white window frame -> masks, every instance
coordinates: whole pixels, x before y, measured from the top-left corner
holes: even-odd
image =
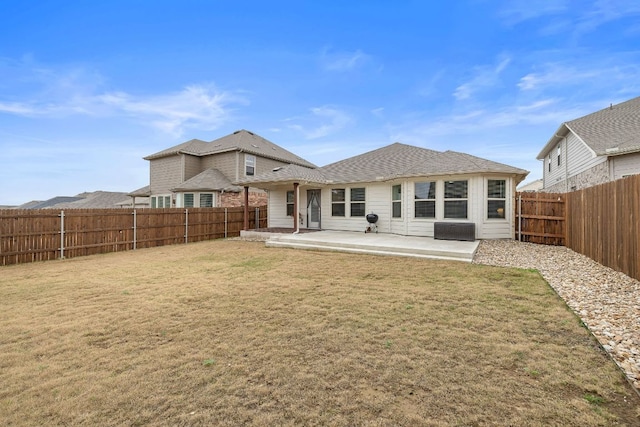
[[[256,156],[251,154],[246,154],[245,152],[245,176],[255,176],[256,174]],[[252,168],[251,173],[249,173],[249,168]]]
[[[332,208],[331,217],[342,218],[346,217],[346,200],[347,188],[331,188],[331,198]],[[333,207],[338,205],[342,205],[342,209],[343,211],[342,215],[336,215]],[[335,200],[334,195],[339,194],[335,192],[342,192],[342,200]]]
[[[402,184],[391,185],[391,215],[392,219],[403,219],[402,198],[403,193]],[[395,209],[396,205],[399,205],[398,212],[399,210],[399,216],[395,216]],[[397,193],[393,190],[399,188],[399,193],[395,194]],[[399,198],[395,199],[393,198],[397,195]]]
[[[366,187],[357,187],[353,188],[350,188],[349,207],[350,205],[349,217],[362,218],[366,216]],[[362,200],[354,200],[354,190],[362,190],[363,196]],[[355,206],[359,206],[362,205],[362,215],[354,215],[353,212]]]
[[[485,218],[490,221],[506,221],[507,205],[508,183],[507,179],[501,178],[488,178],[485,180],[486,188],[486,199],[485,214]],[[489,193],[490,189],[489,184],[490,181],[504,181],[504,192],[503,197],[492,197]],[[494,217],[489,217],[489,206],[491,201],[503,201],[503,211],[502,216]]]
[[[469,180],[465,179],[452,179],[450,180],[444,180],[444,188],[443,195],[444,199],[443,206],[443,219],[460,220],[469,220]],[[462,202],[463,200],[466,204],[466,217],[448,217],[446,213],[447,209],[447,203],[456,202]],[[466,182],[466,197],[461,197],[447,198],[447,184],[455,183],[456,182]]]
[[[413,188],[414,192],[413,215],[415,219],[422,220],[432,220],[436,219],[438,207],[437,206],[437,200],[438,192],[437,181],[416,181]],[[416,205],[417,202],[432,202],[434,207],[434,212],[433,216],[417,216],[417,212]],[[423,184],[426,183],[430,184],[430,189],[433,189],[433,198],[418,198],[416,186],[419,184]]]
[[[203,208],[210,207],[215,207],[216,203],[215,202],[215,194],[213,193],[200,193],[199,196],[199,207]],[[209,206],[206,205],[207,204],[206,202],[207,198],[206,196],[210,196],[211,205]],[[205,204],[205,205],[204,207],[203,204]],[[205,197],[203,198],[204,195]]]

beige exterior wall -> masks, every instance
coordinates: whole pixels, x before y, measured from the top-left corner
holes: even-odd
[[[182,157],[179,155],[172,156],[155,159],[150,161],[150,190],[152,195],[165,194],[170,194],[172,188],[174,188],[183,182]]]
[[[634,153],[618,156],[611,157],[610,160],[612,167],[612,179],[614,180],[619,179],[626,176],[640,174],[640,152],[638,153]]]
[[[552,186],[546,187],[542,190],[543,192],[558,193],[563,193],[578,190],[600,184],[610,181],[609,163],[605,161],[598,164],[574,176],[569,177],[569,179],[565,181],[564,180]]]
[[[483,239],[513,238],[514,222],[514,205],[515,183],[512,177],[496,175],[485,176],[451,176],[433,177],[422,179],[402,180],[380,183],[373,183],[346,185],[338,185],[322,188],[321,195],[321,229],[328,230],[363,232],[368,224],[365,217],[350,217],[350,188],[364,188],[366,195],[365,212],[378,214],[378,232],[405,235],[433,237],[435,222],[445,221],[450,222],[474,222],[476,226],[476,238]],[[468,219],[444,219],[444,180],[468,180],[468,203],[467,207]],[[415,218],[415,185],[417,181],[436,181],[436,218]],[[286,192],[293,188],[281,187],[269,191],[269,227],[293,227],[293,219],[286,216]],[[488,218],[488,205],[487,196],[489,179],[501,179],[506,180],[505,218]],[[334,188],[346,189],[345,217],[331,217],[332,208],[331,191]],[[392,218],[392,185],[402,185],[402,218]],[[300,186],[300,206],[299,211],[306,219],[306,191],[312,187]]]
[[[229,152],[206,156],[201,158],[201,171],[212,168],[217,169],[230,179],[233,181],[236,179],[236,162],[237,152]]]
[[[201,159],[200,157],[183,154],[184,172],[184,177],[183,182],[197,175],[204,170],[201,167]]]

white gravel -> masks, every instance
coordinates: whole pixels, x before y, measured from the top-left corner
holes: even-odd
[[[535,269],[539,271],[548,283],[587,326],[603,347],[626,374],[631,383],[640,391],[640,282],[600,264],[587,257],[561,246],[550,246],[506,240],[485,240],[480,243],[473,262],[478,264]]]

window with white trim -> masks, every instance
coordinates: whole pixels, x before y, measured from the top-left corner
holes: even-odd
[[[365,188],[350,188],[350,217],[364,217],[366,209],[365,204]]]
[[[427,181],[425,182],[416,182],[414,185],[415,192],[414,199],[414,214],[415,218],[436,218],[436,181]]]
[[[254,176],[255,174],[256,159],[255,155],[245,154],[245,175],[248,176]]]
[[[402,185],[395,185],[391,187],[392,193],[392,218],[402,218]]]
[[[487,182],[487,218],[492,219],[505,219],[506,197],[506,180],[497,180],[489,179]]]
[[[551,158],[551,154],[549,154],[547,159],[548,167],[548,172],[551,172],[551,165],[552,163]]]
[[[184,207],[187,208],[194,207],[194,194],[192,193],[186,193],[183,195]]]
[[[213,207],[213,194],[211,193],[201,193],[200,196],[199,206],[202,207]]]
[[[337,217],[344,217],[345,215],[346,189],[331,189],[332,197],[332,216]]]
[[[557,147],[557,165],[560,166],[561,164],[561,147],[560,143]]]
[[[287,191],[286,194],[286,215],[289,216],[293,216],[294,210],[294,191]]]
[[[468,180],[459,180],[457,181],[444,181],[444,218],[451,219],[466,219],[468,216]]]

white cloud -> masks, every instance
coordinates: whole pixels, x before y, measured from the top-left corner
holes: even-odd
[[[363,65],[371,59],[371,57],[360,50],[356,50],[355,52],[330,52],[328,48],[325,48],[321,54],[321,62],[324,69],[331,71],[344,72],[353,70]]]
[[[316,107],[311,109],[311,114],[303,117],[290,118],[285,121],[298,122],[302,122],[305,124],[295,123],[288,125],[289,128],[297,131],[303,134],[306,139],[314,139],[321,138],[336,132],[342,129],[350,123],[352,119],[346,112],[326,106]]]
[[[206,130],[214,129],[229,121],[235,105],[248,103],[245,99],[233,92],[220,90],[210,84],[192,84],[177,92],[148,95],[136,95],[122,91],[104,90],[105,79],[97,72],[81,68],[59,69],[50,69],[40,66],[36,66],[30,63],[11,64],[13,73],[25,76],[19,80],[23,95],[18,99],[9,93],[5,93],[4,99],[0,98],[0,113],[31,117],[62,118],[77,115],[100,117],[112,117],[125,116],[170,135],[179,137],[187,128],[196,128]]]
[[[458,100],[464,100],[469,98],[477,92],[489,88],[496,86],[500,81],[499,77],[502,72],[507,68],[511,61],[512,58],[502,55],[498,64],[492,67],[486,66],[479,66],[474,68],[474,76],[468,81],[456,87],[453,96]]]

